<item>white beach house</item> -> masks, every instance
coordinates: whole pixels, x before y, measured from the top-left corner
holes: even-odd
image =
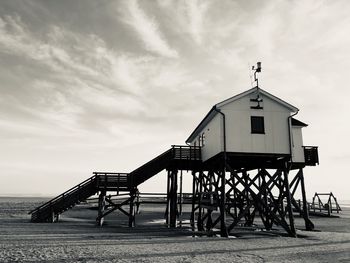
[[[302,128],[308,126],[304,123],[292,117],[298,113],[298,108],[258,87],[256,87],[221,102],[213,106],[209,112],[192,133],[186,141],[186,143],[192,146],[200,146],[202,153],[202,160],[206,161],[223,152],[243,156],[270,156],[268,157],[291,156],[293,164],[305,165],[305,147],[303,147]],[[318,163],[318,159],[312,161]]]

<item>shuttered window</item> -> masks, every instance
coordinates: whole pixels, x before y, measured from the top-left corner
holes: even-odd
[[[254,134],[265,134],[264,121],[264,117],[258,116],[251,116],[251,133]]]

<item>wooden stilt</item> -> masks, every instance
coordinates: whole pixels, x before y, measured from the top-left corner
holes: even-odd
[[[221,237],[228,237],[228,233],[226,223],[226,194],[225,190],[226,182],[226,167],[224,167],[221,172],[220,184],[220,231]]]
[[[104,222],[104,212],[106,204],[106,191],[104,190],[102,190],[99,195],[98,204],[98,211],[97,224],[98,226],[102,226]]]
[[[169,228],[170,220],[170,213],[171,197],[171,175],[170,170],[167,170],[167,202],[165,214],[166,223],[168,226]]]
[[[178,202],[179,202],[178,215],[179,225],[181,228],[182,224],[182,207],[183,201],[182,190],[183,176],[183,172],[181,169],[180,174],[180,180],[179,184],[180,186]]]
[[[195,207],[197,198],[196,196],[197,194],[196,187],[197,189],[196,184],[197,180],[196,179],[196,175],[195,171],[192,171],[192,204],[191,215],[190,222],[192,230],[193,231],[195,231]]]
[[[203,220],[202,216],[203,212],[202,203],[203,193],[203,172],[200,172],[198,176],[199,183],[198,196],[198,207],[199,205],[198,214],[197,227],[199,231],[203,231],[204,230],[203,225]]]
[[[309,218],[309,213],[308,204],[306,196],[305,185],[304,178],[303,169],[300,169],[300,180],[302,196],[303,210],[303,215],[305,222],[305,226],[306,230],[310,231],[314,229],[314,225]]]
[[[170,221],[169,223],[170,227],[176,227],[177,208],[177,170],[174,170],[170,172],[171,181],[170,194],[170,217]]]
[[[134,201],[136,197],[136,189],[131,189],[130,194],[129,211],[129,227],[134,227],[135,225],[135,212]]]
[[[288,175],[289,174],[288,163],[285,163],[284,172],[283,170],[284,180],[284,185],[287,202],[287,208],[289,220],[289,225],[290,229],[289,234],[294,237],[296,237],[296,232],[294,224],[294,219],[291,200],[291,195],[289,186]]]
[[[55,221],[55,215],[54,211],[51,211],[50,223],[54,223]]]

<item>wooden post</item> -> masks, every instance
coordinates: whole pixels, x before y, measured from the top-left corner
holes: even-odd
[[[248,188],[249,180],[248,176],[249,176],[246,170],[245,169],[242,173],[244,182],[245,182],[244,190],[246,202],[247,207],[248,206],[250,206],[249,192]],[[245,225],[248,226],[252,226],[252,223],[250,209],[249,209],[246,214],[245,218],[246,220]]]
[[[171,195],[170,202],[170,227],[176,227],[176,223],[177,205],[177,170],[174,170],[170,172],[171,182],[171,190],[170,197]]]
[[[135,225],[135,216],[134,201],[136,193],[136,188],[135,190],[134,188],[130,190],[130,195],[129,212],[129,227],[134,227]]]
[[[196,192],[196,175],[195,171],[192,171],[192,178],[193,176],[192,185],[192,204],[191,217],[190,222],[192,229],[192,231],[195,231],[195,210],[196,196],[197,191],[198,193],[198,188]]]
[[[265,171],[264,173],[260,173],[260,170],[259,168],[258,170],[258,174],[259,172],[260,174],[259,179],[258,177],[260,184],[259,188],[260,190],[258,191],[262,191],[261,189],[263,189],[262,195],[263,195],[263,200],[265,207],[262,208],[264,214],[265,212],[265,226],[266,230],[271,230],[272,226],[272,217],[271,219],[269,208],[268,191],[266,179],[265,177],[266,177]]]
[[[294,224],[293,209],[292,210],[291,196],[289,184],[288,175],[289,171],[288,168],[288,164],[286,161],[283,173],[284,175],[284,180],[285,192],[287,199],[287,209],[289,218],[290,232],[289,234],[294,237],[296,237],[296,232]]]
[[[307,200],[306,195],[304,178],[303,171],[303,169],[300,169],[299,174],[300,178],[300,182],[302,194],[303,210],[303,214],[305,222],[305,226],[306,230],[310,231],[314,229],[314,225],[313,224],[309,218],[309,212]]]
[[[224,166],[221,172],[220,177],[221,182],[220,189],[220,227],[221,237],[228,237],[228,232],[226,224],[226,209],[225,211],[226,203],[226,191],[225,193],[226,180],[225,175],[226,177],[226,167]]]
[[[179,225],[182,226],[182,208],[183,198],[182,193],[183,195],[182,190],[183,176],[183,172],[181,169],[180,174],[180,186],[179,201]]]
[[[98,206],[98,211],[97,224],[98,226],[102,226],[104,222],[104,216],[103,216],[105,208],[106,202],[106,191],[104,190],[102,190],[99,195]]]
[[[234,214],[236,219],[238,217],[237,202],[238,202],[237,197],[237,190],[235,184],[236,184],[235,179],[235,177],[231,171],[232,184],[234,185],[234,189],[233,192],[235,205],[234,206]]]
[[[165,214],[166,223],[168,226],[169,227],[170,218],[170,214],[169,212],[170,208],[171,192],[171,187],[170,172],[171,171],[167,170],[167,202]]]
[[[54,223],[55,221],[55,214],[53,210],[51,212],[50,223]]]
[[[197,225],[198,231],[202,231],[204,230],[203,225],[202,215],[203,213],[202,203],[203,193],[202,194],[203,188],[203,171],[201,171],[198,176],[199,182],[199,187],[198,191],[197,191],[199,195],[198,198],[198,206],[199,204],[198,216]]]
[[[314,214],[316,211],[316,205],[315,204],[316,192],[314,196],[312,199],[312,205],[314,208]]]

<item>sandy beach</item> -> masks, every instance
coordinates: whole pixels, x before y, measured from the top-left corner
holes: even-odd
[[[317,229],[311,232],[303,231],[303,221],[296,216],[296,224],[298,228],[298,238],[291,238],[281,234],[262,231],[254,231],[241,228],[236,229],[230,238],[198,236],[193,236],[186,221],[182,228],[172,229],[166,228],[163,218],[164,207],[150,205],[141,207],[141,212],[136,219],[137,226],[131,229],[127,227],[127,218],[120,213],[116,212],[106,218],[106,224],[102,227],[95,226],[94,222],[97,211],[90,209],[85,205],[78,206],[62,215],[59,223],[30,223],[30,217],[26,212],[47,199],[33,198],[0,198],[0,262],[350,262],[350,207],[343,207],[343,211],[336,218],[318,217],[311,217]]]

